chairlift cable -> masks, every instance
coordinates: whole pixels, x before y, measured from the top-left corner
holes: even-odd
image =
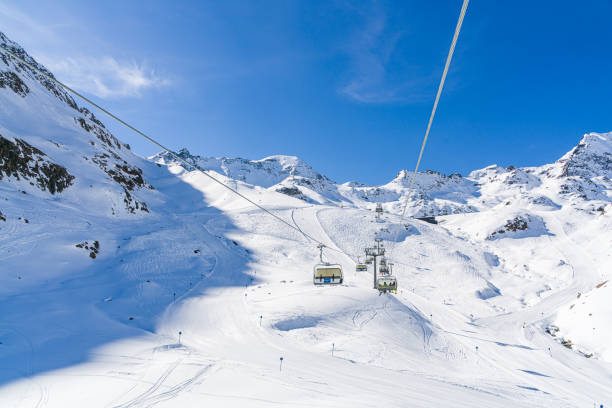
[[[329,247],[300,229],[249,198],[229,186],[196,165],[188,162],[179,156],[174,152],[154,139],[123,120],[114,114],[73,89],[37,67],[29,63],[2,45],[0,45],[0,48],[8,54],[31,69],[44,77],[60,86],[72,94],[93,106],[111,118],[143,138],[167,152],[175,159],[189,167],[194,169],[207,177],[253,205],[276,219],[287,226],[303,235],[305,237],[329,249],[343,254],[352,259],[354,257],[338,248]]]
[[[416,166],[411,178],[408,191],[412,190],[416,175],[418,171],[425,148],[429,135],[434,118],[445,81],[450,65],[461,28],[468,5],[469,0],[463,0],[462,6],[454,34],[443,72],[433,106],[428,123],[425,135],[421,147]],[[390,258],[396,245],[394,244],[398,241],[409,200],[410,198],[406,197],[399,223],[397,229],[396,235],[389,256]]]

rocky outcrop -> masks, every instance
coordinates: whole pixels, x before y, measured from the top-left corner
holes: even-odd
[[[0,88],[8,88],[12,90],[17,94],[23,97],[25,97],[30,91],[27,85],[22,81],[20,77],[13,72],[9,71],[3,72],[0,71]]]
[[[527,216],[518,216],[513,219],[508,220],[504,226],[491,233],[486,239],[492,240],[496,235],[500,234],[504,234],[508,232],[514,232],[527,230],[529,226],[530,218]]]
[[[277,192],[293,197],[298,198],[303,200],[307,200],[306,199],[299,188],[295,187],[283,187],[276,189]]]
[[[66,91],[53,81],[47,78],[11,56],[5,53],[0,53],[0,58],[8,69],[10,79],[15,84],[24,83],[26,76],[39,83],[52,94],[59,99],[75,110],[79,109],[75,101]],[[0,32],[0,45],[49,76],[49,77],[54,78],[53,74],[33,58],[20,46],[6,37],[4,33]],[[25,96],[27,92],[19,94]]]
[[[584,136],[578,145],[558,161],[562,166],[561,177],[579,177],[588,179],[601,176],[612,178],[612,133],[589,133]]]
[[[99,241],[95,240],[91,244],[87,241],[85,241],[75,245],[78,248],[84,249],[84,250],[89,252],[89,257],[93,259],[95,259],[99,253],[100,249],[100,245]]]
[[[50,161],[45,154],[27,142],[21,135],[22,128],[6,129],[20,137],[13,140],[0,137],[0,179],[7,177],[16,180],[28,180],[32,184],[53,194],[57,193],[70,186],[75,178],[69,171],[82,173],[81,164],[69,158],[64,157],[65,152],[81,145],[79,139],[85,139],[92,148],[83,151],[78,155],[92,166],[94,173],[96,167],[100,168],[109,179],[120,186],[120,190],[114,189],[116,193],[121,195],[128,213],[149,212],[147,204],[142,200],[137,198],[135,192],[141,188],[154,189],[144,179],[142,170],[129,159],[136,157],[124,150],[129,150],[129,146],[120,142],[89,109],[77,105],[71,95],[55,81],[53,74],[29,55],[23,48],[0,32],[0,45],[10,52],[0,51],[0,92],[3,88],[12,90],[2,92],[3,103],[13,104],[14,96],[6,97],[13,92],[24,98],[32,98],[32,104],[44,103],[51,107],[39,116],[30,111],[26,120],[36,120],[39,127],[43,129],[48,122],[53,131],[48,133],[43,130],[35,130],[34,135],[53,144],[46,151],[50,156],[57,147],[58,157],[62,157],[64,167]],[[72,129],[66,129],[66,125],[70,119],[74,120],[76,133],[72,134]],[[117,200],[110,195],[109,200],[114,215]],[[89,188],[95,188],[96,182],[92,180],[88,180]],[[70,143],[70,137],[76,137],[75,144]],[[14,57],[11,53],[24,60],[26,64]],[[101,184],[107,185],[104,180],[100,179]],[[83,174],[83,179],[88,179],[88,175]]]
[[[0,180],[6,177],[13,178],[17,180],[29,180],[30,184],[39,188],[52,194],[59,193],[71,185],[74,178],[63,166],[51,162],[42,151],[20,139],[15,139],[14,142],[5,138],[0,135]]]
[[[106,153],[103,153],[95,156],[92,160],[95,163],[113,180],[123,188],[124,192],[124,201],[126,208],[130,213],[134,213],[138,210],[145,212],[150,212],[146,203],[135,198],[131,192],[141,188],[153,189],[153,187],[144,180],[141,169],[137,167],[130,165],[115,154],[112,156]],[[120,160],[120,163],[115,162]]]

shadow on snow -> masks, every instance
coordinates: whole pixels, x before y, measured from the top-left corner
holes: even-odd
[[[222,234],[209,232],[205,227],[209,220],[222,221],[226,234],[237,228],[220,210],[206,205],[202,192],[168,173],[167,169],[145,164],[151,177],[150,181],[167,199],[167,204],[150,206],[152,213],[141,219],[116,221],[103,217],[88,216],[92,223],[90,235],[111,233],[118,244],[113,257],[100,257],[92,262],[93,267],[56,278],[51,277],[31,290],[0,299],[0,385],[48,371],[64,368],[89,361],[97,348],[109,343],[154,332],[158,320],[169,306],[222,287],[243,286],[254,281],[246,272],[251,256],[250,252]],[[232,270],[217,270],[218,259],[231,257]],[[36,256],[32,253],[22,256]]]

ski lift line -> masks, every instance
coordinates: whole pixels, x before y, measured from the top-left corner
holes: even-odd
[[[36,67],[3,46],[0,46],[6,53],[27,66],[47,79],[55,83],[74,95],[98,109],[105,114],[127,128],[165,151],[178,161],[199,172],[240,197],[302,235],[307,238],[336,252],[342,253],[352,259],[352,256],[339,249],[329,247],[314,238],[299,228],[293,225],[264,207],[222,182],[222,181],[211,175],[199,167],[186,161],[171,150],[160,143],[126,122],[91,100],[55,78]]]
[[[428,123],[425,135],[421,147],[416,166],[411,178],[408,191],[412,190],[416,175],[418,171],[426,145],[442,91],[454,52],[455,48],[466,12],[468,6],[469,0],[463,0],[462,6],[454,34],[443,72]],[[390,251],[390,257],[395,247],[395,242],[398,241],[401,230],[402,223],[405,217],[405,214],[409,200],[407,196],[404,204],[394,243]]]

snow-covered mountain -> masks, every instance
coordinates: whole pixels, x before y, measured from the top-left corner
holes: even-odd
[[[276,155],[259,160],[251,160],[239,158],[211,157],[203,157],[191,154],[187,149],[183,148],[177,154],[189,163],[205,170],[211,170],[230,178],[278,192],[315,204],[328,204],[346,207],[367,208],[374,209],[377,203],[385,204],[385,209],[392,212],[400,212],[401,203],[407,198],[411,201],[412,213],[423,216],[475,211],[465,201],[476,193],[472,181],[464,179],[459,174],[445,175],[432,171],[421,173],[416,177],[414,192],[408,189],[411,174],[404,169],[388,184],[380,186],[370,186],[356,182],[337,184],[324,175],[316,171],[309,165],[295,156]],[[181,165],[176,159],[165,151],[149,158],[157,163],[167,165]]]
[[[351,206],[356,208],[373,209],[377,203],[382,203],[386,212],[401,213],[403,203],[408,202],[407,214],[418,217],[475,212],[490,209],[498,205],[510,205],[513,201],[524,207],[531,206],[558,208],[562,205],[573,205],[578,208],[603,209],[610,203],[612,156],[612,133],[591,133],[585,135],[576,147],[554,163],[536,167],[517,168],[513,167],[505,168],[494,165],[472,172],[466,177],[456,174],[446,175],[430,170],[417,174],[413,189],[408,189],[412,173],[404,169],[389,183],[378,186],[371,186],[355,182],[337,184],[315,170],[308,164],[294,156],[272,156],[258,161],[239,158],[207,158],[191,154],[186,148],[179,151],[180,157],[204,170],[211,170],[228,177],[317,204],[330,204],[344,207]],[[164,165],[180,165],[169,153],[159,153],[149,159]]]
[[[142,170],[143,160],[130,152],[129,145],[120,143],[87,108],[78,106],[72,97],[64,90],[25,65],[2,53],[0,73],[0,106],[2,110],[2,121],[0,125],[0,144],[2,151],[0,170],[0,178],[10,182],[24,193],[47,199],[61,195],[63,201],[86,208],[93,214],[140,214],[148,212],[147,200],[155,196],[153,188],[143,177]],[[38,68],[51,75],[49,71],[32,58],[18,45],[0,33],[0,44]]]
[[[407,189],[411,174],[404,171],[384,186],[334,182],[294,156],[273,156],[260,160],[204,158],[180,150],[180,157],[208,171],[298,228],[292,230],[197,172],[185,170],[163,153],[144,160],[111,134],[102,122],[63,90],[0,50],[0,407],[271,406],[333,406],[572,407],[611,403],[612,335],[609,302],[612,256],[611,133],[589,133],[574,149],[554,163],[524,168],[490,166],[463,177],[428,171],[417,174],[414,191]],[[372,288],[372,271],[355,273],[355,262],[376,236],[382,238],[399,283],[399,293],[380,295]],[[314,287],[311,273],[319,254],[314,243],[300,231],[338,251],[325,250],[325,259],[343,266],[346,283],[335,287]],[[26,51],[0,33],[0,44],[46,72]],[[398,214],[407,199],[410,216],[436,215],[437,225],[410,218],[400,224]],[[381,202],[386,213],[376,220],[371,209]]]
[[[338,194],[335,184],[329,179],[316,171],[309,165],[295,156],[274,155],[260,160],[251,160],[240,158],[225,158],[203,157],[192,154],[184,147],[176,154],[181,158],[191,164],[205,170],[211,170],[235,180],[241,181],[248,184],[260,186],[271,191],[276,191],[308,202],[325,203],[338,203],[343,197]],[[167,165],[178,165],[177,160],[168,153],[163,152],[148,158],[157,163]]]

